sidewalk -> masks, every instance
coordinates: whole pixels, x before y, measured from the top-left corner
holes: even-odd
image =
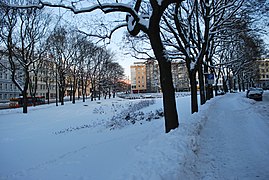
[[[187,172],[189,177],[193,176],[197,179],[219,179],[224,180],[245,179],[269,179],[269,117],[264,114],[260,114],[258,110],[259,106],[263,105],[269,107],[269,102],[257,102],[246,98],[241,94],[234,95],[232,94],[227,94],[225,98],[221,98],[209,107],[208,119],[201,133],[199,151],[198,149],[196,163],[191,166],[195,167],[192,172]],[[264,95],[268,96],[268,92]]]

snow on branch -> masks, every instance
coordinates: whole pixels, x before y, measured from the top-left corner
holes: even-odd
[[[37,4],[21,5],[11,4],[7,4],[3,2],[0,2],[0,5],[4,6],[8,6],[8,7],[17,9],[22,8],[37,8],[41,9],[45,7],[56,7],[66,9],[71,11],[75,14],[80,14],[85,13],[92,12],[96,10],[100,10],[106,14],[116,12],[120,12],[127,13],[126,19],[128,26],[127,25],[129,32],[142,30],[145,32],[147,32],[149,24],[148,19],[150,18],[147,16],[139,15],[137,10],[134,9],[131,4],[117,3],[102,3],[98,0],[96,4],[88,7],[79,8],[75,7],[72,3],[70,6],[63,4],[53,4],[49,2],[43,1],[39,1],[39,3]],[[117,27],[116,26],[115,30],[119,28]],[[138,34],[137,32],[133,34]]]

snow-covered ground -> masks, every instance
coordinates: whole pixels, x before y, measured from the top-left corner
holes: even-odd
[[[188,179],[210,179],[233,180],[251,180],[256,179],[269,180],[269,92],[265,92],[263,102],[251,100],[241,96],[241,94],[229,94],[219,100],[214,102],[208,107],[206,124],[204,126],[199,139],[199,147],[196,153],[197,157],[193,158],[188,165],[184,167]]]
[[[177,96],[177,104],[180,127],[167,134],[164,133],[164,123],[162,115],[162,98],[129,100],[117,98],[98,101],[77,102],[76,104],[67,103],[63,106],[57,107],[53,104],[34,107],[29,107],[29,114],[21,114],[22,109],[0,110],[0,179],[51,180],[57,179],[88,180],[148,180],[207,179],[269,179],[269,99],[259,102],[245,98],[245,93],[237,93],[216,97],[200,107],[200,113],[190,114],[190,96]],[[269,97],[269,92],[265,92],[265,96]]]

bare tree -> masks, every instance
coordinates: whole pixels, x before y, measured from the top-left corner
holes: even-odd
[[[165,131],[167,132],[178,127],[178,117],[176,107],[174,86],[173,85],[171,69],[171,61],[170,61],[162,40],[161,35],[160,22],[164,12],[171,5],[179,1],[173,0],[167,0],[159,1],[151,0],[148,7],[149,13],[143,13],[143,8],[144,8],[142,0],[137,0],[132,3],[102,3],[98,0],[96,4],[87,8],[76,8],[76,3],[72,3],[72,6],[67,5],[47,3],[40,1],[37,5],[12,6],[15,8],[27,8],[34,7],[43,8],[44,6],[53,7],[60,7],[68,9],[77,14],[80,13],[91,12],[98,9],[102,10],[104,13],[121,12],[127,13],[126,18],[126,23],[120,25],[116,27],[112,32],[113,32],[120,27],[127,26],[128,31],[132,36],[136,36],[141,32],[145,33],[148,37],[154,54],[158,62],[160,71],[160,78],[163,95],[163,101],[165,121]]]
[[[10,66],[10,70],[12,74],[12,79],[14,83],[19,89],[22,93],[23,97],[23,113],[27,113],[27,96],[28,90],[30,83],[30,72],[33,72],[37,70],[35,64],[40,61],[44,52],[42,49],[42,43],[36,43],[38,42],[42,42],[42,39],[45,35],[45,30],[48,26],[49,18],[45,17],[41,10],[36,8],[20,9],[13,9],[6,6],[1,6],[3,12],[2,16],[3,26],[1,29],[1,38],[5,45],[8,55]],[[23,78],[23,80],[19,82],[18,77],[18,70],[21,70]],[[36,82],[33,88],[32,95],[35,96]]]
[[[208,73],[208,70],[215,47],[215,38],[219,31],[225,30],[225,27],[229,26],[230,20],[240,8],[243,1],[238,1],[234,0],[230,1],[218,0],[215,1],[205,0],[200,1],[196,0],[191,0],[187,1],[178,1],[175,6],[169,8],[164,17],[165,27],[162,28],[173,35],[173,39],[171,36],[166,37],[166,45],[174,48],[181,53],[179,55],[184,57],[189,74],[191,89],[191,99],[192,113],[198,111],[197,90],[197,82],[196,78],[198,73],[199,86],[200,90],[200,98],[201,104],[204,104],[206,99],[205,94],[204,72]]]
[[[60,27],[55,29],[55,31],[51,34],[47,40],[48,44],[48,51],[50,55],[55,63],[56,69],[56,82],[60,89],[55,91],[59,91],[59,99],[61,103],[61,105],[64,105],[64,100],[65,92],[67,87],[66,83],[66,79],[67,75],[70,71],[71,66],[73,65],[74,55],[76,51],[75,47],[75,43],[71,43],[73,42],[72,30],[67,30],[66,28]],[[56,99],[57,101],[57,96]]]

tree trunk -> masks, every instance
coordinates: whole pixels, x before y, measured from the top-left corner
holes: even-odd
[[[101,88],[99,83],[98,88],[98,100],[102,99],[101,98]]]
[[[242,77],[242,90],[245,91],[245,81]]]
[[[175,94],[172,78],[171,66],[171,62],[167,59],[166,52],[166,51],[162,43],[160,36],[160,31],[157,23],[157,26],[153,26],[156,28],[151,29],[150,34],[149,32],[149,37],[154,54],[158,62],[160,70],[160,81],[163,94],[164,117],[165,119],[165,132],[167,133],[171,130],[177,128],[179,124],[178,121],[178,116],[176,107]]]
[[[47,92],[48,96],[47,97],[47,103],[50,104],[50,89],[48,87]]]
[[[25,72],[25,79],[24,88],[22,93],[23,97],[23,113],[27,113],[28,112],[27,105],[28,105],[27,92],[29,84],[29,71],[28,73],[26,69]]]
[[[72,98],[72,103],[75,104],[75,94],[76,92],[75,81],[73,85]]]
[[[241,91],[241,79],[239,73],[238,75],[238,89],[240,93]],[[235,88],[234,90],[236,90]]]
[[[25,90],[25,87],[22,93],[23,97],[23,113],[27,113],[27,106],[28,102],[27,97],[27,90]]]
[[[227,78],[226,80],[223,76],[223,89],[226,94],[228,91],[227,82]]]
[[[191,113],[199,112],[198,111],[198,107],[197,92],[197,87],[196,76],[196,72],[197,71],[193,70],[189,72],[189,76],[191,89]]]
[[[199,85],[200,89],[200,103],[201,105],[205,104],[206,101],[205,96],[205,88],[204,81],[203,66],[201,65],[199,65],[198,70]]]
[[[75,95],[77,87],[77,82],[75,74],[73,77],[73,85],[72,98],[72,103],[75,104]]]
[[[56,106],[58,106],[58,78],[57,80],[58,76],[57,69],[56,70],[56,85],[55,83],[56,87]]]
[[[65,79],[66,78],[62,77],[61,86],[60,97],[61,105],[64,105],[64,100],[65,86]]]
[[[236,79],[234,78],[232,82],[231,80],[232,85],[231,86],[232,88],[230,89],[236,90]],[[238,80],[237,82],[239,82]]]
[[[69,84],[71,84],[70,87],[70,95],[69,93],[70,98],[69,96],[70,102],[72,101],[73,87],[72,82]]]
[[[81,84],[82,92],[82,97],[84,103],[85,101],[85,93],[84,82],[83,77],[81,77],[81,81],[82,85]]]
[[[163,100],[165,119],[165,123],[166,133],[167,133],[172,129],[173,129],[177,128],[179,124],[178,121],[178,117],[176,107],[175,95],[175,91],[173,85],[171,69],[171,62],[167,61],[162,61],[164,62],[159,62],[160,72],[161,85],[163,93]]]

